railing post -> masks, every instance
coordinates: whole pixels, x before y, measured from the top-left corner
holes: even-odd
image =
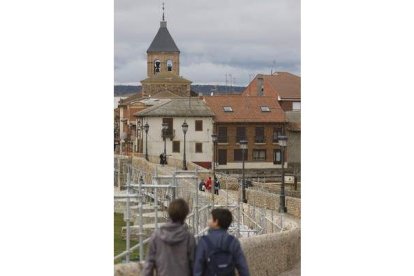
[[[196,231],[195,233],[199,234],[199,196],[198,198],[199,194],[198,183],[198,179],[199,178],[195,177],[196,199],[196,208],[195,217],[194,217],[196,221]],[[195,176],[198,176],[198,169],[196,166],[195,172]]]
[[[139,259],[141,263],[144,259],[143,240],[143,216],[142,212],[143,204],[142,185],[142,181],[140,176],[139,183],[139,225],[139,229],[140,233],[139,238]]]
[[[242,195],[241,190],[241,186],[239,186],[239,190],[238,205],[238,234],[239,238],[241,237],[240,226],[240,221],[241,207],[240,207],[242,203],[241,202],[241,197]],[[242,185],[244,184],[243,182]]]
[[[157,189],[155,186],[154,191],[154,198],[155,214],[155,229],[158,229],[158,200]]]
[[[126,252],[127,250],[126,258],[126,262],[127,264],[130,260],[130,251],[129,253],[130,247],[130,200],[129,196],[130,184],[130,169],[128,166],[127,179],[127,196],[128,196],[126,200],[126,225],[127,229],[126,238]]]

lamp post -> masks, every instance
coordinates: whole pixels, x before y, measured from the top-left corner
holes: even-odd
[[[162,131],[164,143],[164,152],[163,165],[165,165],[166,161],[166,133],[168,128],[168,124],[167,123],[163,123],[162,126]]]
[[[285,188],[284,165],[285,161],[284,160],[285,150],[287,143],[287,136],[278,136],[279,145],[280,145],[281,149],[281,153],[282,173],[281,190],[280,197],[280,201],[279,212],[282,213],[286,213],[287,211],[287,209],[285,203]]]
[[[148,122],[144,125],[144,129],[146,134],[146,149],[145,158],[148,162],[149,161],[148,154],[148,135],[149,127]]]
[[[243,202],[246,203],[247,203],[245,187],[245,151],[247,148],[247,141],[245,140],[241,140],[240,142],[240,146],[242,150],[242,194]]]
[[[182,123],[182,128],[184,136],[184,144],[183,161],[183,170],[187,170],[186,159],[186,134],[188,129],[188,125],[185,120],[183,124]]]
[[[216,179],[215,175],[215,171],[216,153],[217,136],[216,134],[212,134],[211,137],[212,137],[213,145],[213,160],[212,164],[213,180],[212,190],[213,194],[212,196],[213,206],[214,208],[214,203],[215,185],[215,179]]]

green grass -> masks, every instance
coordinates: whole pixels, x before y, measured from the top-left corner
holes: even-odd
[[[121,232],[123,226],[127,226],[123,219],[123,214],[120,214],[114,213],[114,256],[115,256],[121,253],[126,250],[126,241],[122,239]],[[133,261],[138,261],[139,259],[139,254],[137,250],[130,255],[130,260]],[[136,245],[139,242],[135,241],[131,241],[130,246]],[[118,259],[115,263],[119,263],[122,262],[122,259]]]

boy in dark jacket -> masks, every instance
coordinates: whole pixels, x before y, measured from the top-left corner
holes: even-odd
[[[148,256],[141,275],[148,276],[153,276],[154,270],[158,276],[165,276],[176,275],[191,276],[193,268],[195,248],[195,240],[193,235],[188,231],[187,227],[184,223],[189,212],[189,208],[186,202],[182,199],[176,199],[171,202],[168,208],[168,214],[171,220],[154,232],[149,243]]]
[[[233,236],[228,234],[227,230],[232,222],[232,213],[227,209],[216,208],[212,210],[211,214],[212,216],[209,222],[210,229],[208,235],[201,238],[197,246],[194,268],[194,276],[211,276],[219,274],[216,269],[217,265],[212,262],[213,259],[218,259],[218,254],[222,254],[221,260],[224,266],[233,267],[232,271],[225,274],[226,275],[235,275],[235,270],[236,268],[240,276],[250,276],[246,260],[241,248],[239,241]],[[228,254],[231,255],[227,257],[223,254]],[[226,263],[224,260],[230,260]],[[212,255],[217,253],[217,255]]]

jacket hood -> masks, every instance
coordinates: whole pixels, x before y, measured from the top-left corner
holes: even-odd
[[[180,243],[186,239],[188,234],[187,229],[188,229],[187,225],[178,223],[174,223],[170,221],[160,227],[159,232],[159,236],[161,240],[169,244],[175,244]]]

